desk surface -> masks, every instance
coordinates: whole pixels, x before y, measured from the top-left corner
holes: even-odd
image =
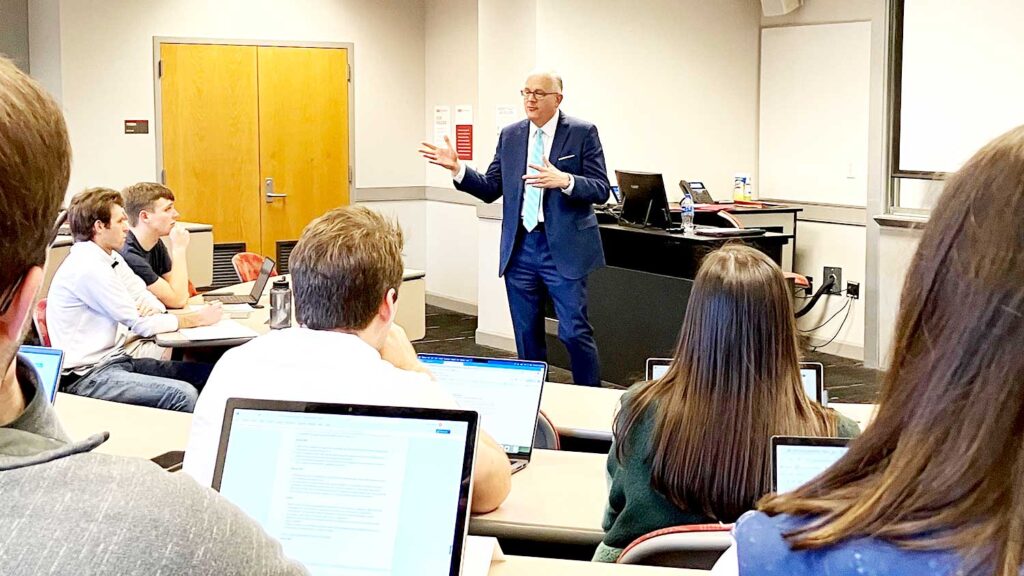
[[[541,408],[562,435],[586,439],[610,441],[612,437],[611,429],[614,415],[624,390],[585,387],[565,384],[546,383],[542,397]],[[862,430],[872,421],[876,404],[860,404],[830,403],[829,406],[858,423]]]
[[[785,244],[795,237],[791,234],[784,234],[773,232],[767,232],[763,234],[750,236],[722,237],[707,236],[696,234],[670,233],[662,229],[650,227],[646,228],[633,226],[626,226],[615,223],[602,223],[600,227],[610,230],[640,233],[672,238],[687,242],[702,244],[723,244],[730,241],[737,240],[746,242],[765,241],[778,244]]]
[[[603,539],[602,521],[607,495],[605,465],[606,455],[600,454],[560,451],[534,450],[529,466],[512,476],[512,489],[506,501],[496,510],[487,514],[472,516],[470,524],[470,533],[476,535],[517,538],[527,540],[595,545]]]
[[[270,278],[258,302],[261,308],[255,308],[248,312],[233,314],[228,312],[224,312],[224,318],[233,320],[251,329],[259,335],[266,333],[270,330],[268,323],[269,315],[269,291],[272,287],[274,280],[284,278],[290,282],[290,274]],[[171,348],[182,348],[224,346],[236,346],[249,341],[251,337],[214,340],[193,341],[188,339],[178,331],[156,335],[156,343],[161,346]],[[224,287],[214,292],[242,295],[251,293],[255,281],[251,281]],[[403,273],[403,282],[409,282],[426,278],[422,270],[405,269]],[[189,305],[201,305],[206,302],[200,294],[189,299]]]
[[[576,561],[557,559],[516,556],[506,556],[505,561],[492,563],[487,576],[535,576],[556,574],[560,576],[671,576],[705,576],[711,573],[707,571],[679,569]]]
[[[65,431],[74,440],[81,440],[99,432],[110,431],[110,438],[97,448],[96,452],[149,459],[169,451],[185,450],[191,426],[191,414],[144,407],[100,400],[63,393],[58,393],[54,406]]]

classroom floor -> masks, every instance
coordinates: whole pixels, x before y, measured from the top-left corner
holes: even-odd
[[[504,357],[515,357],[514,353],[499,349],[478,345],[475,341],[477,317],[429,305],[426,311],[426,336],[413,344],[419,353],[442,353],[475,356]],[[824,365],[825,385],[831,401],[851,403],[873,403],[877,401],[882,372],[864,367],[862,362],[822,353],[807,352],[804,357],[808,361],[820,362]],[[567,369],[550,366],[548,381],[562,383],[572,383],[571,374]],[[606,386],[629,386],[630,382],[618,383],[605,383]]]

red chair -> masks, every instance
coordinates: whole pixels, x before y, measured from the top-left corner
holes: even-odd
[[[191,297],[198,295],[198,291],[196,290],[194,285],[192,281],[190,279],[188,282],[188,296]]]
[[[41,342],[43,346],[50,347],[51,343],[46,322],[46,317],[47,299],[43,298],[38,301],[33,312],[33,321]]]
[[[670,567],[708,570],[712,568],[719,558],[733,543],[731,535],[732,524],[701,524],[671,527],[651,532],[640,537],[627,546],[616,562],[622,564],[639,564]]]
[[[248,282],[256,280],[258,276],[264,260],[264,256],[251,252],[243,252],[235,254],[232,258],[232,264],[241,282]],[[278,276],[276,267],[271,271],[271,276]]]

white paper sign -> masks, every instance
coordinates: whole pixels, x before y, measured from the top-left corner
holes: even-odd
[[[473,110],[472,105],[464,104],[462,105],[456,105],[455,110],[455,125],[469,125],[473,124]]]
[[[451,106],[434,106],[433,136],[433,143],[436,145],[444,145],[444,140],[445,136],[451,137],[452,133],[451,110]]]
[[[495,121],[496,119],[496,131],[499,135],[503,128],[515,122],[519,119],[517,113],[517,108],[513,105],[498,105],[496,108]]]

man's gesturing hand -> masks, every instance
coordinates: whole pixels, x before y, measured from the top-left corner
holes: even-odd
[[[522,177],[526,184],[541,189],[564,189],[568,187],[571,181],[569,174],[561,171],[550,163],[545,157],[543,166],[530,163],[529,167],[537,171],[537,173],[527,174]]]
[[[454,177],[458,172],[460,167],[458,154],[451,144],[449,138],[445,136],[445,147],[438,146],[425,142],[421,142],[421,146],[418,151],[426,159],[431,163],[449,169]]]

